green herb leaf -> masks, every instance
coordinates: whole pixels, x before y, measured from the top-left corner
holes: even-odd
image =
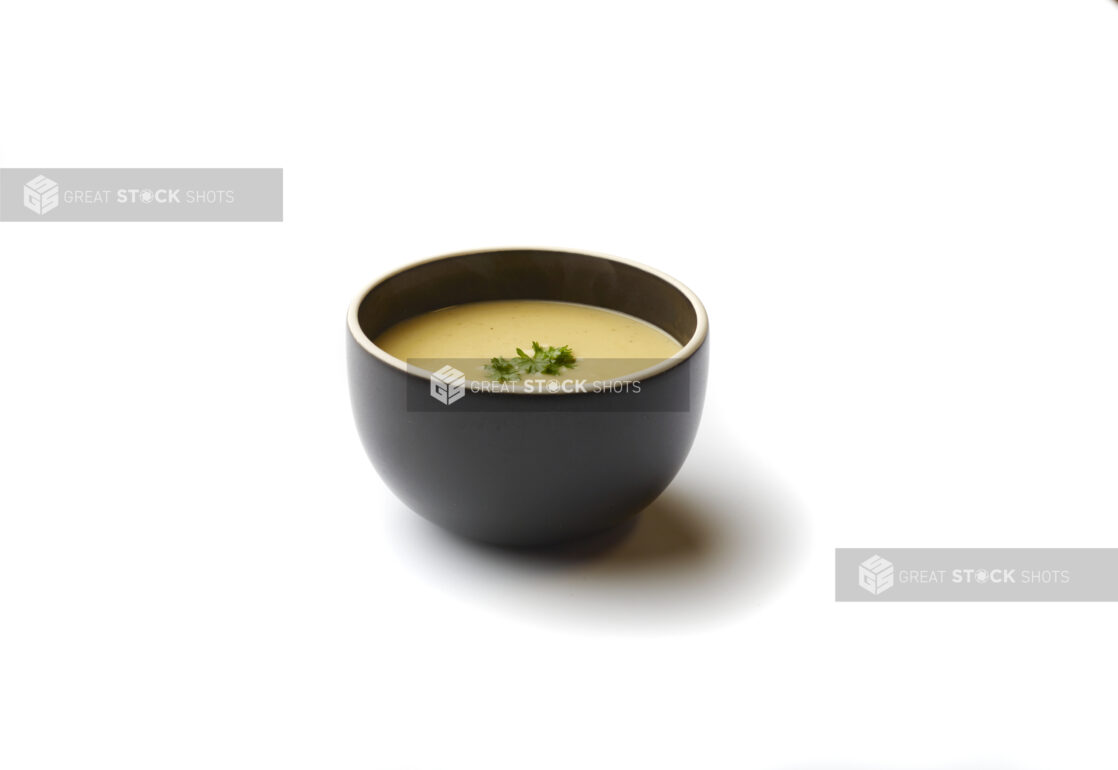
[[[494,357],[484,367],[492,379],[502,383],[520,380],[523,375],[537,373],[551,375],[561,374],[562,369],[575,367],[576,359],[569,346],[555,347],[551,346],[545,347],[533,340],[532,345],[533,355],[528,355],[522,348],[516,348],[517,357],[512,359],[501,357]]]
[[[502,357],[493,357],[488,365],[483,366],[490,375],[492,379],[503,383],[520,379],[518,366],[516,361],[511,361]]]

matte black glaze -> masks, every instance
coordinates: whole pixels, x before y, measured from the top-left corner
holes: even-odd
[[[642,510],[668,486],[688,455],[700,421],[707,374],[707,340],[678,365],[641,380],[641,392],[558,394],[467,393],[469,409],[433,403],[436,409],[412,410],[407,406],[428,397],[429,379],[401,369],[367,351],[350,333],[347,340],[350,391],[358,432],[374,467],[393,492],[414,511],[462,536],[503,545],[544,545],[588,535],[616,525]],[[494,299],[547,299],[571,301],[620,310],[655,323],[685,344],[695,335],[703,310],[672,284],[636,265],[582,253],[522,249],[475,252],[420,263],[380,281],[358,302],[356,319],[369,340],[399,320],[451,304]],[[684,408],[664,411],[664,404],[682,404]]]

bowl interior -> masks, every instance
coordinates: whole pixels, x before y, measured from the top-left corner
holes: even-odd
[[[375,284],[357,304],[357,324],[369,341],[395,323],[431,310],[470,302],[509,299],[535,299],[574,302],[615,310],[649,321],[672,335],[684,347],[705,324],[700,321],[701,305],[679,285],[649,269],[612,258],[574,252],[528,249],[510,249],[466,253],[422,262],[395,273]]]

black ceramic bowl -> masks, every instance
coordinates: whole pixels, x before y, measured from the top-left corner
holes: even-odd
[[[457,534],[490,543],[518,546],[552,544],[605,530],[640,512],[668,486],[687,457],[700,421],[707,375],[707,316],[698,298],[678,281],[651,268],[605,255],[532,248],[459,252],[406,266],[375,282],[353,301],[348,316],[348,362],[350,393],[358,431],[369,458],[386,484],[412,510]],[[431,310],[462,303],[499,299],[539,299],[568,301],[617,310],[648,321],[673,335],[683,346],[679,354],[615,381],[599,392],[474,392],[448,405],[432,398],[430,371],[416,368],[378,348],[372,340],[394,323]]]

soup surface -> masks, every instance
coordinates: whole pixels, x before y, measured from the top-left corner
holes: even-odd
[[[682,346],[666,332],[645,321],[619,312],[581,304],[540,300],[504,300],[469,303],[440,309],[402,321],[377,336],[373,343],[393,356],[428,369],[435,363],[448,364],[462,371],[469,379],[486,380],[493,376],[485,366],[493,357],[515,358],[517,347],[532,355],[532,343],[537,342],[545,348],[568,346],[576,359],[576,367],[564,370],[557,376],[602,380],[621,377],[648,367],[679,352]],[[533,373],[532,378],[547,376]],[[431,359],[425,363],[415,359]]]

